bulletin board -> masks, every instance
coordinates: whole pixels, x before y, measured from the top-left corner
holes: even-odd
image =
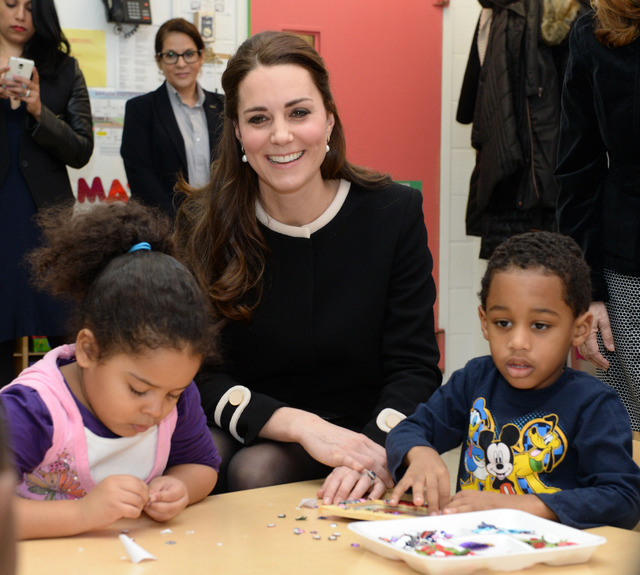
[[[106,199],[125,199],[129,194],[125,171],[120,154],[120,147],[126,102],[129,98],[155,90],[165,80],[156,66],[154,44],[155,36],[160,25],[170,18],[182,17],[194,23],[200,30],[206,45],[205,60],[199,81],[206,90],[222,93],[221,78],[228,59],[247,36],[248,24],[248,0],[150,0],[152,23],[148,25],[123,24],[120,28],[108,21],[102,0],[55,0],[62,27],[71,45],[72,55],[77,58],[88,85],[94,124],[94,152],[88,164],[79,170],[68,168],[73,191],[80,203]]]

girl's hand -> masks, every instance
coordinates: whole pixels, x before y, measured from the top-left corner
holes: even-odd
[[[169,475],[165,475],[153,479],[149,484],[150,497],[147,505],[144,510],[154,521],[163,522],[168,520],[178,515],[189,503],[189,499],[187,487],[184,482],[177,478]]]
[[[138,518],[149,500],[149,489],[145,482],[131,475],[113,475],[106,478],[84,497],[78,500],[78,504],[81,508],[81,520],[86,527],[79,532],[104,529],[120,518]]]
[[[335,468],[325,480],[320,490],[318,491],[317,496],[323,500],[323,504],[335,504],[345,500],[358,499],[362,498],[366,496],[372,499],[379,499],[387,489],[387,485],[379,478],[371,473],[354,471],[348,467],[341,466]]]
[[[390,501],[391,505],[397,505],[402,495],[410,489],[412,489],[414,504],[419,506],[425,504],[425,495],[431,514],[438,514],[444,506],[450,502],[450,476],[446,465],[435,449],[425,446],[415,446],[409,450],[405,458],[407,469],[403,477],[398,483],[391,496]]]

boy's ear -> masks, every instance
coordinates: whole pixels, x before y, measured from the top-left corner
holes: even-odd
[[[593,321],[593,314],[589,311],[587,311],[577,317],[574,321],[574,329],[573,346],[577,347],[583,344],[590,335]]]
[[[478,314],[480,319],[481,325],[481,329],[484,337],[487,341],[489,340],[488,329],[488,322],[485,309],[482,305],[478,305]]]
[[[82,367],[89,367],[92,363],[97,362],[99,354],[97,342],[94,335],[91,330],[84,328],[78,332],[76,339],[76,362]]]

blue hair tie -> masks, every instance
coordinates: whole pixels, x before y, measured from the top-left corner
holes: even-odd
[[[147,242],[141,242],[134,245],[129,249],[128,253],[129,253],[141,250],[147,250],[151,251],[151,247],[149,243]]]

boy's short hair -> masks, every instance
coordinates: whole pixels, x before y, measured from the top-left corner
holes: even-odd
[[[589,267],[578,244],[571,238],[558,233],[540,231],[526,233],[513,236],[498,246],[492,254],[481,282],[480,298],[482,307],[486,307],[487,296],[493,276],[497,273],[515,268],[524,270],[540,268],[548,275],[557,275],[564,285],[564,301],[572,310],[575,317],[587,311],[592,300],[592,292]]]

